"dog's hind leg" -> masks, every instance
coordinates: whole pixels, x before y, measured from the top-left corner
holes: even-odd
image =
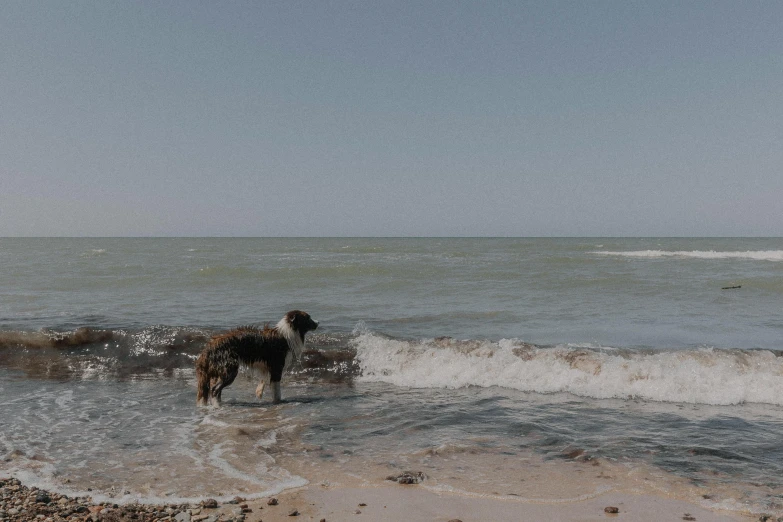
[[[260,381],[256,389],[255,393],[258,399],[261,400],[262,398],[263,392],[265,388],[265,381],[263,380],[261,381]]]
[[[273,392],[273,403],[280,403],[282,399],[281,394],[280,381],[271,381],[271,385]]]
[[[197,406],[207,406],[209,398],[210,392],[210,383],[208,378],[200,372],[197,372]]]
[[[210,397],[210,401],[213,406],[220,406],[221,402],[222,390],[233,383],[238,371],[238,366],[237,368],[229,369],[229,372],[225,376],[213,378],[211,382]]]
[[[223,379],[217,378],[213,378],[210,384],[210,390],[209,399],[210,405],[217,407],[221,405],[221,395],[223,387],[225,387]]]

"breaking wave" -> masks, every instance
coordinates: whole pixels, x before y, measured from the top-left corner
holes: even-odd
[[[767,350],[725,350],[708,348],[670,351],[621,350],[571,346],[539,347],[515,340],[487,341],[459,341],[447,338],[415,342],[390,339],[371,333],[362,333],[354,341],[361,375],[358,380],[385,382],[400,386],[426,388],[459,388],[471,386],[489,387],[497,386],[538,393],[553,393],[564,392],[591,398],[643,399],[653,401],[721,405],[749,403],[783,404],[783,354]]]
[[[709,347],[675,350],[610,348],[581,345],[539,346],[513,339],[491,340],[458,340],[448,337],[432,339],[396,339],[368,331],[358,330],[351,334],[311,334],[302,359],[287,372],[288,378],[306,382],[384,382],[403,387],[426,388],[502,387],[545,394],[566,392],[579,396],[602,399],[639,399],[664,402],[722,405],[749,403],[783,405],[783,351],[755,349],[718,349]],[[67,332],[35,331],[0,331],[0,368],[20,371],[29,378],[64,380],[77,379],[118,381],[155,378],[192,379],[195,358],[215,331],[196,328],[152,326],[137,330],[103,330],[82,328]]]
[[[625,257],[638,258],[662,258],[666,257],[704,259],[710,260],[721,259],[740,259],[783,262],[783,250],[755,251],[676,251],[650,250],[645,250],[643,251],[595,251],[590,253],[599,255]]]

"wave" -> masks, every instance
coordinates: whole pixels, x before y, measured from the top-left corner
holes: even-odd
[[[384,382],[403,387],[426,388],[502,387],[529,392],[546,393],[566,393],[598,399],[639,399],[664,402],[727,405],[750,403],[783,405],[783,351],[703,348],[675,350],[646,350],[575,345],[543,346],[529,344],[516,339],[490,340],[458,340],[448,337],[424,340],[394,339],[358,328],[353,334],[320,333],[310,336],[302,360],[287,372],[287,378],[302,382]],[[82,328],[67,332],[0,332],[0,367],[21,372],[28,378],[65,380],[76,379],[124,380],[170,378],[192,380],[195,358],[215,331],[195,328],[153,326],[137,330],[97,330]]]
[[[0,367],[23,372],[28,378],[61,380],[78,379],[113,379],[117,380],[166,377],[189,377],[194,370],[194,361],[212,335],[220,331],[193,327],[150,326],[139,330],[78,328],[74,330],[58,332],[48,330],[34,331],[0,331]],[[287,373],[295,379],[314,379],[327,382],[347,382],[358,374],[354,349],[348,345],[348,337],[328,334],[309,334],[307,347],[301,360]]]
[[[779,262],[783,261],[783,250],[755,251],[676,251],[650,250],[645,250],[643,251],[593,251],[592,254],[610,256],[628,257],[637,258],[662,258],[667,257],[684,258],[705,259],[709,260],[722,259],[742,259]]]
[[[459,341],[449,338],[413,342],[386,338],[372,333],[362,333],[354,340],[361,381],[390,383],[399,386],[425,388],[450,388],[499,386],[528,392],[549,393],[567,392],[579,396],[602,399],[640,399],[664,402],[727,405],[750,403],[783,404],[783,354],[767,350],[725,350],[706,348],[692,350],[662,351],[619,350],[572,346],[541,347],[507,339],[498,342],[482,341]]]

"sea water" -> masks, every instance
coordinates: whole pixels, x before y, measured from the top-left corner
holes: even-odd
[[[662,492],[714,507],[743,511],[783,511],[783,239],[675,239],[353,238],[284,239],[280,238],[30,239],[2,238],[0,252],[0,471],[41,487],[117,501],[166,502],[204,498],[261,497],[309,483],[371,485],[402,471],[420,471],[427,475],[422,487],[459,494],[542,502],[572,501],[612,490]],[[243,373],[225,393],[222,409],[195,406],[194,360],[210,336],[237,325],[275,323],[288,309],[303,309],[321,322],[303,357],[284,377],[282,405],[255,399],[253,376]]]

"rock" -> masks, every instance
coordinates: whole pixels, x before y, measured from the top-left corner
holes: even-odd
[[[360,503],[359,505],[360,507],[364,507],[368,505],[365,503]]]
[[[355,510],[354,514],[360,514],[362,513],[361,510],[357,510],[359,509]]]
[[[278,499],[276,498],[270,498],[267,502],[268,505],[273,506],[278,505]]]
[[[325,518],[321,518],[319,522],[327,522]]]
[[[52,501],[51,497],[45,492],[41,491],[36,494],[35,498],[35,502],[38,503],[47,504],[51,502]]]
[[[288,516],[298,516],[301,514],[298,512],[299,511],[295,509],[291,511]]]
[[[463,522],[459,519],[452,519],[447,522]]]
[[[183,511],[174,516],[174,520],[177,522],[191,522],[191,514],[186,511]]]
[[[210,509],[213,509],[218,507],[218,502],[214,499],[206,499],[201,503],[202,507]]]
[[[392,475],[386,477],[386,480],[396,481],[400,484],[417,484],[424,481],[426,475],[422,472],[414,472],[406,471],[401,474],[396,476]]]
[[[688,513],[685,513],[682,519],[686,521],[694,521],[697,519]]]
[[[606,513],[615,514],[619,513],[619,508],[611,506],[607,506],[609,507],[605,507],[604,512]]]

